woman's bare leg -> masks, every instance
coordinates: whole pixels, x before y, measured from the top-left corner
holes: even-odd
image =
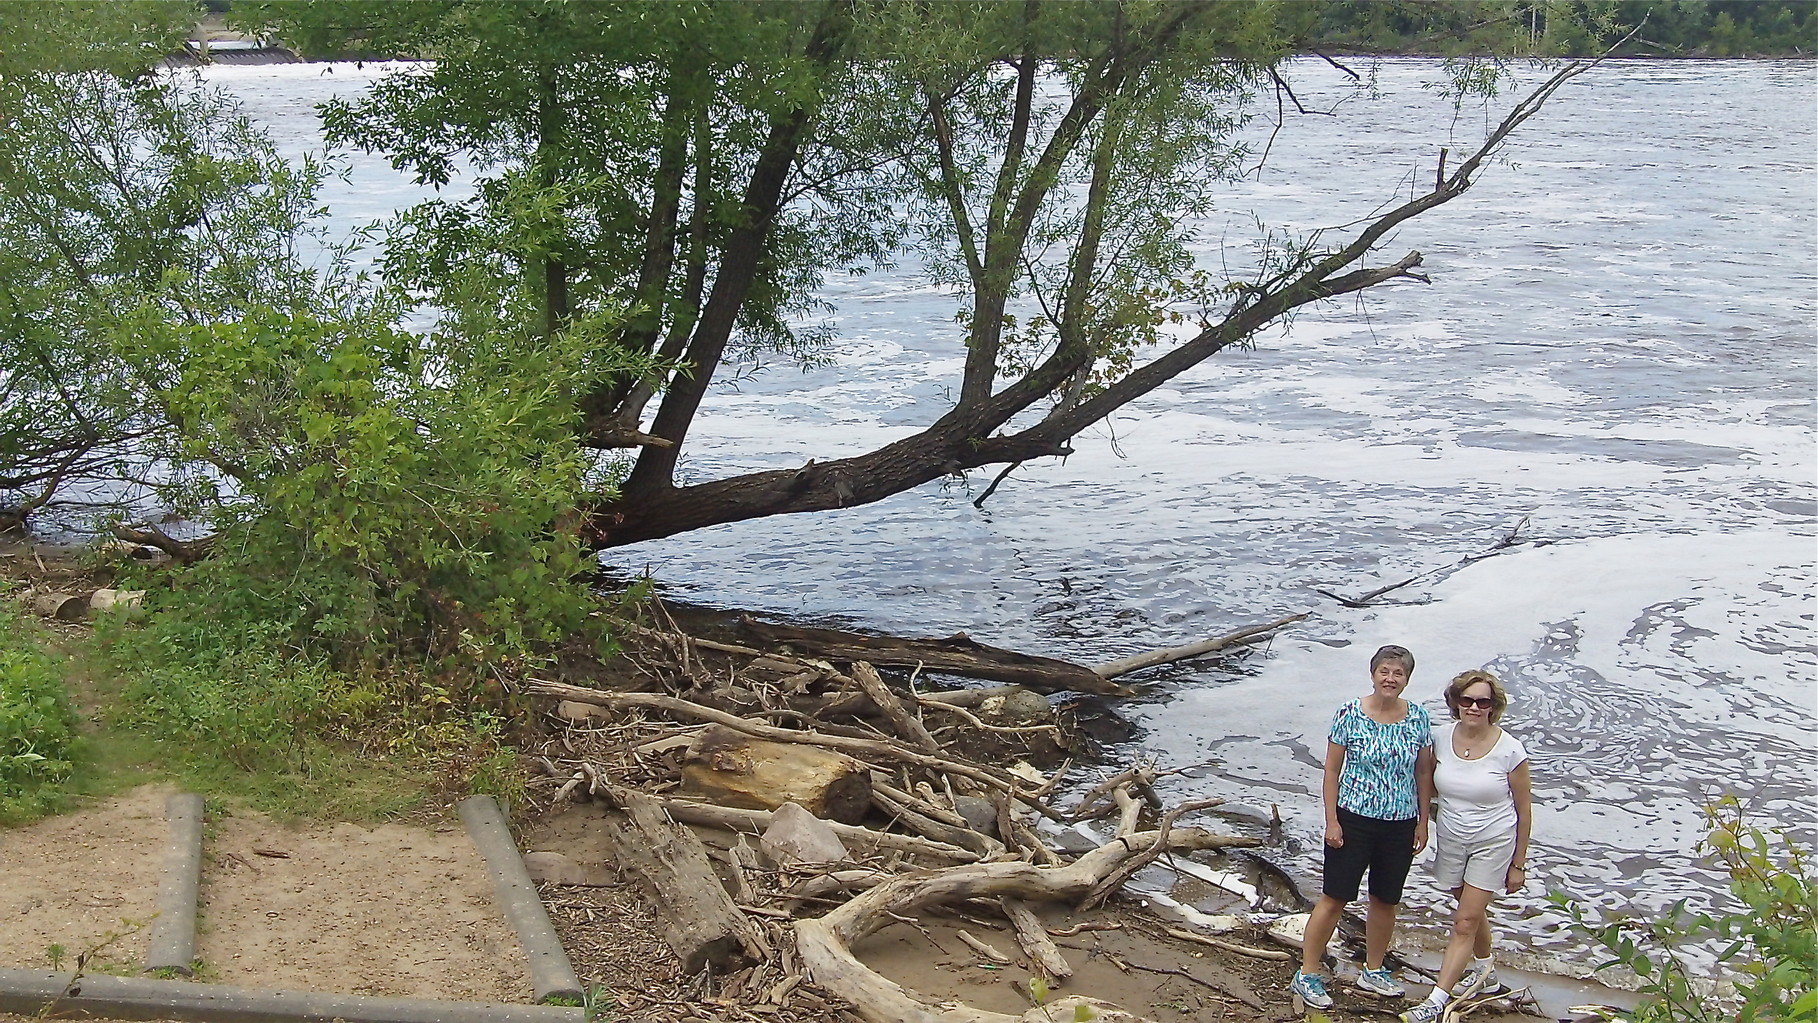
[[[1301,973],[1312,974],[1321,972],[1326,949],[1344,909],[1344,904],[1330,896],[1322,894],[1309,916],[1304,935]]]
[[[1369,900],[1366,921],[1366,969],[1381,969],[1390,944],[1398,912],[1398,905],[1380,901],[1372,895]]]
[[[1450,939],[1443,960],[1437,986],[1449,994],[1468,968],[1481,940],[1486,956],[1488,951],[1487,908],[1495,894],[1465,883],[1460,890]]]

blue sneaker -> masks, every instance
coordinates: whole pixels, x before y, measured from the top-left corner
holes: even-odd
[[[1296,1012],[1304,1013],[1308,1007],[1323,1009],[1333,1006],[1333,1000],[1327,991],[1324,979],[1318,974],[1308,974],[1297,971],[1289,987]]]
[[[1365,969],[1360,972],[1355,985],[1360,989],[1383,997],[1398,998],[1405,996],[1405,988],[1394,976],[1391,970],[1385,966],[1375,969]]]

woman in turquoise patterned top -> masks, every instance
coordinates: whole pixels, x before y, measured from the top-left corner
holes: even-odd
[[[1426,845],[1434,763],[1430,717],[1423,708],[1400,698],[1414,667],[1414,657],[1402,646],[1384,646],[1371,658],[1371,694],[1347,703],[1335,713],[1328,737],[1322,789],[1326,820],[1323,892],[1306,925],[1301,968],[1289,985],[1297,1010],[1332,1005],[1321,970],[1326,949],[1345,906],[1356,898],[1366,869],[1369,877],[1365,967],[1355,982],[1360,989],[1388,997],[1402,997],[1406,991],[1384,964],[1405,880],[1415,855]]]

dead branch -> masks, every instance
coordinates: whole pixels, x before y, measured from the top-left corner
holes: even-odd
[[[1140,853],[1123,861],[1094,886],[1080,902],[1079,909],[1083,911],[1097,907],[1136,872],[1161,856],[1169,847],[1169,835],[1176,821],[1181,815],[1223,804],[1222,798],[1187,802],[1179,805],[1164,815],[1150,845]],[[1247,839],[1243,844],[1255,845],[1260,843],[1257,839]]]
[[[1020,947],[1028,958],[1050,982],[1058,983],[1071,977],[1074,971],[1050,937],[1038,917],[1024,902],[1012,896],[1004,896],[998,901],[1012,927]]]
[[[884,715],[897,735],[911,745],[928,753],[939,753],[942,748],[928,732],[920,720],[905,708],[901,699],[887,687],[871,664],[857,660],[851,664],[851,677]]]
[[[1254,958],[1282,961],[1286,961],[1292,958],[1291,953],[1278,949],[1264,949],[1248,946],[1177,928],[1165,928],[1164,933],[1174,938],[1221,949]]]
[[[1018,1023],[1019,1017],[981,1010],[958,1002],[930,1003],[864,965],[850,952],[853,944],[902,916],[911,916],[931,906],[981,898],[1012,897],[1038,901],[1070,900],[1092,888],[1138,852],[1159,843],[1166,848],[1183,850],[1220,844],[1225,837],[1194,829],[1178,829],[1166,834],[1147,833],[1111,841],[1063,867],[1043,867],[1020,861],[968,864],[899,877],[880,884],[819,918],[796,921],[797,947],[808,975],[820,987],[851,1002],[866,1019],[878,1023]],[[1139,1020],[1111,1006],[1089,1002],[1102,1020]],[[1045,1006],[1055,1010],[1066,999]]]
[[[866,848],[893,850],[940,862],[974,862],[981,857],[970,850],[920,837],[880,831],[863,826],[827,821],[828,825],[840,839]],[[679,821],[751,834],[762,834],[773,821],[772,811],[735,808],[672,797],[659,797],[671,817]]]
[[[1195,657],[1210,653],[1257,638],[1309,617],[1308,611],[1265,624],[1245,627],[1218,637],[1191,644],[1147,652],[1094,666],[1093,671],[1106,678],[1116,678],[1145,668]]]

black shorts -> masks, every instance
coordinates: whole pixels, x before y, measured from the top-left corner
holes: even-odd
[[[1405,820],[1385,820],[1364,816],[1339,808],[1337,814],[1344,841],[1341,847],[1324,846],[1323,893],[1343,903],[1349,903],[1357,898],[1364,873],[1369,870],[1369,893],[1377,901],[1392,905],[1400,903],[1405,882],[1414,858],[1413,840],[1417,821],[1412,818]]]

